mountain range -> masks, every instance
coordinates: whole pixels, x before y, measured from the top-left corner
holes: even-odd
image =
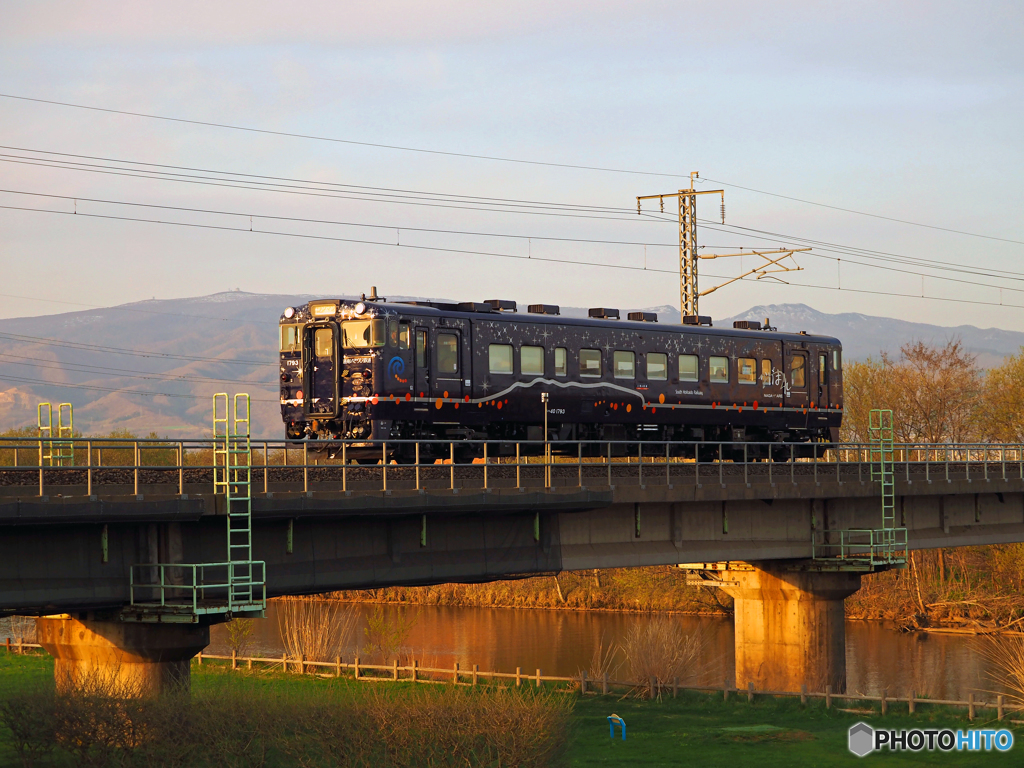
[[[184,299],[144,301],[112,307],[36,317],[0,320],[0,430],[36,424],[36,405],[43,400],[75,403],[75,429],[92,436],[123,429],[140,435],[201,436],[210,432],[212,393],[248,391],[253,399],[253,435],[262,438],[279,438],[283,433],[276,396],[278,319],[284,307],[306,302],[311,296],[253,294],[235,291]],[[799,303],[756,306],[739,315],[715,321],[715,327],[731,327],[733,320],[765,320],[780,330],[820,333],[841,339],[847,360],[861,360],[885,350],[896,354],[902,344],[916,339],[939,345],[957,336],[983,367],[994,366],[1024,346],[1024,333],[966,325],[944,327],[855,313],[828,314]],[[669,306],[644,308],[658,313],[660,322],[679,323],[679,311]],[[586,308],[562,307],[565,316],[587,316]]]

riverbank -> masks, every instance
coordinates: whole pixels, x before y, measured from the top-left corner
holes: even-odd
[[[720,694],[683,693],[659,700],[590,696],[581,699],[576,693],[554,693],[553,709],[564,714],[565,728],[549,734],[561,741],[559,748],[547,751],[539,761],[514,763],[541,766],[676,766],[682,761],[711,765],[753,762],[763,767],[844,766],[858,763],[847,749],[847,729],[860,720],[888,728],[966,729],[971,726],[961,714],[936,709],[911,715],[892,706],[884,718],[876,705],[854,713],[825,708],[822,703],[758,696],[751,705],[744,696],[723,701]],[[295,765],[299,747],[281,740],[281,734],[333,723],[334,727],[302,746],[303,754],[316,752],[317,765],[350,765],[347,754],[335,747],[357,739],[361,729],[380,728],[357,718],[340,723],[313,718],[282,730],[280,722],[267,721],[267,701],[303,702],[313,708],[333,695],[352,702],[354,697],[387,687],[386,697],[405,703],[452,688],[401,683],[375,684],[275,672],[245,673],[207,664],[193,667],[193,701],[210,703],[212,696],[225,696],[236,730],[223,733],[219,752],[231,752],[234,764]],[[0,707],[27,692],[52,689],[53,660],[38,653],[24,656],[0,656]],[[958,753],[957,765],[1018,765],[1024,731],[1014,731],[1018,744],[1008,752]],[[905,753],[873,755],[879,765],[939,765],[950,759],[942,753]],[[143,764],[159,768],[152,755],[121,751],[107,761],[88,764]],[[9,730],[0,723],[0,765],[18,765]],[[627,740],[609,738],[607,717],[614,712],[626,720]],[[55,751],[37,766],[75,765],[74,761]],[[481,707],[491,705],[486,699],[497,691],[491,689],[474,702]],[[976,721],[974,727],[994,728],[996,724]],[[519,693],[529,702],[535,694],[528,689]],[[203,765],[201,753],[186,764]],[[195,732],[178,739],[187,746],[188,737],[197,738]],[[381,736],[376,732],[362,734],[371,740]],[[467,765],[489,764],[470,760]]]

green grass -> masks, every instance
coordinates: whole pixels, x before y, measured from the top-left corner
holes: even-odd
[[[696,765],[706,768],[742,765],[763,768],[806,766],[840,766],[865,764],[847,750],[847,729],[859,721],[888,728],[996,728],[1000,727],[979,717],[972,723],[947,709],[928,711],[922,706],[914,716],[891,712],[883,719],[877,709],[873,715],[844,713],[826,709],[821,701],[802,706],[797,699],[759,698],[749,705],[744,697],[723,703],[721,695],[681,694],[679,698],[652,702],[610,697],[589,697],[578,703],[574,711],[575,729],[569,753],[572,766],[661,766]],[[1015,746],[1007,752],[943,753],[876,753],[864,758],[871,766],[992,765],[1020,765],[1024,748],[1024,730],[1015,730]],[[609,739],[608,714],[619,714],[627,724],[627,740]]]
[[[965,713],[922,705],[916,715],[891,710],[884,720],[876,709],[872,715],[826,710],[822,701],[803,706],[795,699],[758,698],[750,705],[743,696],[723,703],[721,695],[685,694],[655,702],[609,696],[589,696],[575,703],[568,755],[570,766],[662,766],[697,765],[703,768],[733,768],[737,765],[751,765],[757,768],[854,765],[901,766],[957,765],[961,766],[1020,765],[1024,751],[1024,729],[1015,729],[1016,746],[1008,752],[942,753],[884,753],[868,756],[865,764],[847,751],[847,728],[860,720],[890,728],[999,728],[991,714],[985,714],[969,724]],[[22,656],[0,654],[0,698],[52,684],[53,662],[48,656],[38,654]],[[351,680],[334,680],[263,671],[257,675],[246,675],[245,689],[252,695],[264,690],[303,697],[318,688],[358,685]],[[237,686],[241,675],[208,662],[201,667],[193,665],[193,691],[212,692]],[[627,740],[609,739],[607,716],[615,712],[627,722]],[[0,767],[16,764],[5,732],[0,728]],[[414,690],[413,683],[385,684],[392,690]]]

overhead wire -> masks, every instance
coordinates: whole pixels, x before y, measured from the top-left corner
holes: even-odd
[[[689,174],[660,172],[535,160],[473,153],[466,153],[354,140],[245,126],[94,106],[11,94],[0,93],[0,98],[155,120],[261,134],[391,150],[516,164],[668,178],[690,179]],[[702,180],[805,204],[827,208],[851,214],[886,220],[896,223],[966,236],[1023,245],[1024,241],[978,233],[877,214],[767,191],[706,177]]]

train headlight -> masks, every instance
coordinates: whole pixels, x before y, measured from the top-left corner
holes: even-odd
[[[359,302],[354,306],[354,311],[356,315],[361,315],[365,313],[367,308],[365,303]]]
[[[284,318],[291,319],[295,314],[295,307],[287,307],[284,311]]]

